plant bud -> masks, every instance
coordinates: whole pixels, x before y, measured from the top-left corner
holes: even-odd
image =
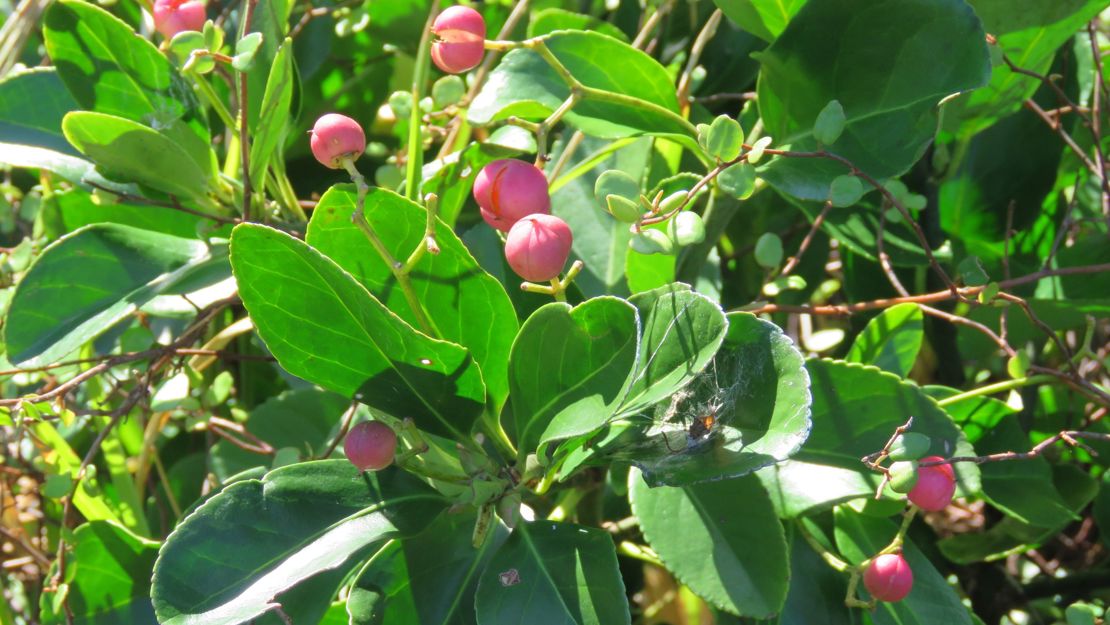
[[[310,145],[313,154],[320,163],[329,168],[338,169],[342,167],[341,161],[345,157],[358,158],[366,148],[366,139],[362,128],[355,120],[340,114],[330,113],[319,118],[311,131]]]
[[[543,213],[529,215],[516,222],[507,235],[505,246],[506,259],[514,271],[527,281],[540,283],[552,280],[560,274],[570,254],[573,237],[569,226],[560,218]]]
[[[202,31],[206,20],[206,8],[204,3],[199,0],[155,0],[153,8],[153,19],[156,30],[168,39],[180,32],[187,31]]]
[[[913,576],[911,568],[903,556],[899,554],[884,554],[875,558],[868,567],[863,576],[864,585],[870,594],[877,600],[888,602],[895,602],[900,601],[910,593],[913,585]]]
[[[359,423],[352,427],[346,436],[344,443],[344,452],[350,462],[363,471],[377,471],[389,466],[393,462],[397,444],[397,437],[393,430],[387,425],[378,421],[368,421]]]
[[[456,5],[446,9],[439,14],[433,24],[432,30],[438,39],[431,46],[431,57],[436,66],[444,72],[456,74],[465,72],[477,66],[482,60],[484,53],[484,42],[486,34],[486,25],[483,16],[472,8]]]
[[[480,207],[483,219],[492,227],[507,233],[517,221],[526,216],[539,213],[546,214],[550,212],[550,199],[547,179],[543,172],[531,164],[517,159],[502,159],[486,165],[478,174],[473,185],[473,196]]]

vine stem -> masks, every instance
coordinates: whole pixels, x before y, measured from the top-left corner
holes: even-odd
[[[409,274],[405,270],[405,265],[396,260],[367,219],[364,212],[365,198],[369,190],[365,179],[355,166],[353,159],[348,156],[341,160],[343,166],[355,183],[357,191],[356,208],[351,218],[352,222],[362,231],[371,245],[391,270],[422,332],[430,336],[438,336],[413,288]]]
[[[430,43],[433,22],[439,11],[439,0],[432,1],[421,37],[416,57],[411,91],[412,97],[412,109],[410,113],[407,148],[405,195],[411,200],[419,201],[419,174],[423,164],[421,111],[419,106],[428,72],[430,52]]]
[[[1044,374],[1018,378],[987,385],[938,400],[937,404],[941,407],[945,407],[967,399],[1006,391],[1032,385],[1052,382],[1058,379],[1053,376]]]

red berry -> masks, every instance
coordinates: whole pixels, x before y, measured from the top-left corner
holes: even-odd
[[[492,227],[507,233],[518,220],[528,215],[539,213],[550,213],[550,201],[547,178],[541,170],[529,163],[515,159],[502,159],[488,164],[477,174],[473,187],[473,195],[480,207],[483,219]]]
[[[477,66],[483,58],[486,27],[483,16],[472,8],[461,6],[452,6],[440,13],[433,24],[432,30],[438,39],[431,46],[431,56],[433,61],[442,71],[453,74],[465,72]]]
[[[206,6],[201,0],[155,0],[153,8],[153,17],[156,30],[168,39],[180,32],[187,31],[202,31],[206,20]]]
[[[330,113],[322,116],[317,120],[311,132],[310,146],[314,155],[319,162],[329,168],[338,169],[342,167],[341,161],[343,157],[349,156],[356,159],[365,151],[366,141],[363,129],[354,119],[340,114]]]
[[[864,584],[869,593],[877,600],[889,602],[896,602],[902,600],[910,593],[913,583],[912,569],[901,553],[880,555],[873,560],[863,575]]]
[[[344,442],[344,451],[349,461],[361,470],[377,471],[389,466],[393,461],[397,444],[397,437],[393,430],[384,423],[377,421],[358,422],[348,433]]]
[[[922,509],[928,511],[937,511],[942,510],[949,505],[954,495],[956,486],[954,473],[950,463],[930,466],[919,467],[917,485],[907,494],[910,502]],[[929,456],[920,460],[921,464],[945,460],[938,456]]]
[[[505,253],[508,263],[517,274],[531,282],[547,282],[557,277],[562,270],[570,253],[572,242],[572,234],[568,225],[560,218],[545,214],[533,214],[519,220],[508,233],[505,245]]]

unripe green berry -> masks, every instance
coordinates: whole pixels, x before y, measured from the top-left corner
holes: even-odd
[[[907,432],[899,436],[894,442],[889,449],[889,455],[891,459],[896,461],[913,460],[917,460],[923,457],[930,449],[932,442],[928,436],[919,433]]]
[[[668,233],[670,237],[678,246],[683,247],[700,243],[705,239],[706,234],[704,222],[699,214],[689,211],[684,211],[675,216],[668,224]]]
[[[903,494],[909,493],[916,485],[918,480],[918,471],[917,462],[913,461],[899,461],[892,464],[889,469],[890,477],[889,484],[891,489],[895,492]]]

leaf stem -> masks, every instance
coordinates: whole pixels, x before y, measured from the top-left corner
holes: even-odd
[[[945,407],[967,399],[997,393],[1027,386],[1051,382],[1057,380],[1055,376],[1043,374],[1007,380],[977,388],[938,400],[937,404],[941,407]]]
[[[419,201],[419,174],[423,164],[422,135],[422,114],[419,105],[427,75],[429,65],[431,32],[433,21],[438,13],[439,0],[433,0],[421,37],[416,57],[411,91],[412,101],[408,131],[405,194],[410,200]]]

